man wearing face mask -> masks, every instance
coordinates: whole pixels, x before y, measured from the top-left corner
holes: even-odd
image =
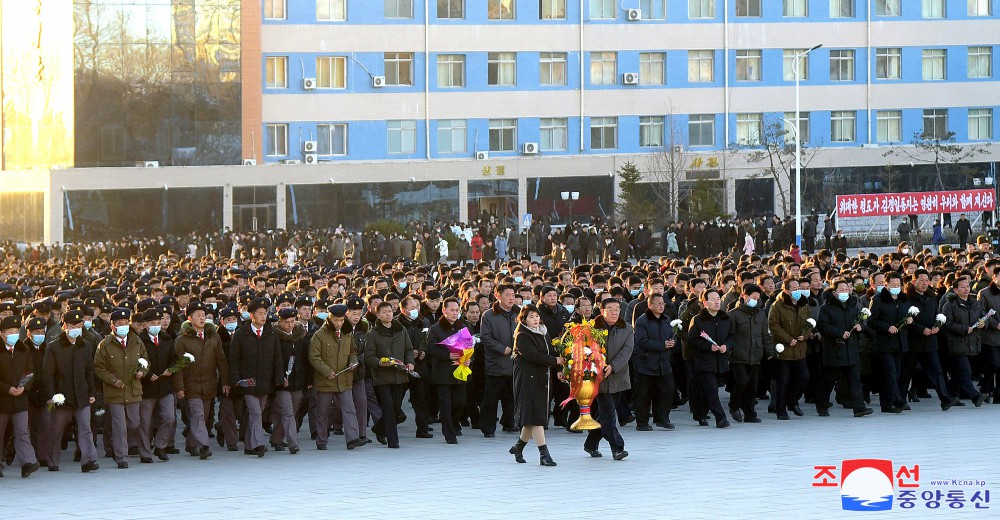
[[[861,308],[856,297],[851,294],[851,286],[846,279],[836,279],[833,283],[833,292],[827,292],[817,322],[817,328],[822,337],[822,360],[823,370],[821,387],[816,399],[817,414],[821,416],[828,416],[831,407],[830,396],[838,378],[847,383],[842,387],[848,394],[843,400],[851,405],[855,418],[872,414],[872,409],[865,406],[861,391],[860,368],[860,339],[866,332],[859,318]]]
[[[178,360],[172,339],[162,328],[163,313],[158,309],[154,308],[145,311],[142,316],[145,326],[140,336],[148,354],[149,369],[143,380],[143,398],[140,404],[139,425],[136,436],[131,441],[138,445],[141,463],[152,463],[153,454],[162,461],[170,460],[165,451],[176,434],[176,409],[174,379],[169,369]],[[159,426],[155,433],[153,450],[150,449],[150,441],[153,434],[153,411],[157,414]]]
[[[9,316],[0,320],[0,332],[3,336],[5,350],[0,353],[0,408],[0,437],[6,430],[9,422],[12,427],[14,451],[21,463],[21,475],[24,479],[38,470],[40,466],[30,439],[28,406],[29,408],[28,389],[34,382],[21,383],[23,375],[35,372],[32,355],[28,344],[31,340],[21,341],[19,331],[22,322],[17,316]],[[0,443],[0,460],[3,460],[3,445]]]
[[[907,349],[907,331],[899,330],[913,322],[913,318],[906,313],[911,305],[905,295],[901,294],[901,276],[898,272],[890,271],[886,276],[886,289],[872,299],[869,326],[875,331],[874,351],[882,373],[882,387],[879,394],[881,412],[897,414],[910,409],[902,397],[898,385],[898,376],[901,365],[902,355]]]
[[[267,321],[269,301],[263,298],[257,298],[250,303],[247,308],[251,315],[251,321],[242,325],[233,334],[229,355],[229,381],[231,385],[240,386],[247,412],[247,421],[244,438],[244,453],[262,457],[267,451],[266,445],[267,440],[262,425],[262,415],[270,395],[278,384],[284,381],[285,368],[282,363],[281,350],[276,333]],[[239,385],[239,381],[254,381],[248,386]]]
[[[28,339],[27,343],[30,347],[31,360],[35,375],[34,382],[26,390],[29,402],[28,415],[31,441],[38,459],[43,466],[47,466],[50,459],[49,453],[51,446],[48,436],[51,428],[51,414],[47,407],[46,402],[50,396],[44,395],[44,373],[43,369],[45,353],[47,349],[46,336],[46,321],[38,317],[29,319],[25,327]]]
[[[198,455],[204,460],[210,456],[208,431],[205,422],[206,413],[218,391],[218,384],[222,381],[221,392],[223,396],[229,396],[228,371],[227,358],[217,326],[206,322],[205,306],[202,302],[194,300],[186,308],[185,313],[188,319],[181,326],[181,332],[174,342],[175,351],[178,358],[189,352],[195,359],[179,373],[173,375],[177,399],[185,404],[187,408],[189,427],[186,431],[186,450],[193,455]],[[236,434],[224,430],[231,449],[235,446]],[[225,424],[226,416],[225,409],[220,406],[220,420]]]
[[[83,315],[80,311],[70,311],[63,316],[63,333],[53,342],[47,345],[43,367],[42,383],[44,387],[43,395],[47,396],[46,405],[54,405],[51,415],[51,427],[48,438],[51,443],[49,450],[49,471],[59,471],[63,433],[67,425],[74,420],[76,424],[76,440],[81,453],[81,470],[86,473],[99,469],[92,431],[90,406],[95,403],[97,394],[94,371],[94,347],[82,339]],[[61,393],[65,398],[65,404],[56,407],[50,398]]]
[[[802,284],[795,278],[788,278],[783,281],[783,291],[771,308],[768,318],[768,326],[775,343],[776,352],[780,343],[784,349],[777,353],[778,360],[775,393],[775,412],[779,420],[789,420],[788,410],[798,416],[804,415],[797,402],[808,382],[809,372],[806,362],[807,344],[805,331],[806,321],[809,316],[808,298],[810,293],[808,283]]]
[[[762,309],[761,300],[763,291],[761,287],[753,283],[743,285],[741,297],[736,303],[735,307],[729,314],[734,326],[734,338],[730,361],[733,384],[729,406],[730,413],[737,422],[758,423],[762,422],[754,409],[756,402],[755,398],[761,362],[766,358],[774,356],[773,344],[767,322],[767,313]]]
[[[111,313],[111,319],[115,331],[106,337],[98,346],[95,355],[94,366],[95,376],[103,382],[105,404],[111,417],[112,429],[110,433],[115,461],[120,469],[128,468],[128,440],[137,434],[139,423],[139,407],[143,396],[142,379],[148,371],[148,354],[141,339],[131,329],[129,322],[132,313],[126,309],[120,308]],[[146,360],[147,366],[142,367],[139,358]]]
[[[420,316],[419,309],[420,305],[418,300],[411,296],[404,296],[400,302],[400,311],[399,322],[407,330],[413,350],[414,370],[422,377],[409,379],[410,402],[413,407],[417,429],[416,438],[432,438],[427,401],[428,397],[429,375],[426,357],[428,324],[425,319]]]

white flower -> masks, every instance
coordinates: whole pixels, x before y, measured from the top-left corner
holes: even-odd
[[[56,393],[58,394],[53,395],[51,401],[57,406],[61,406],[65,404],[66,400],[65,396],[60,393]]]
[[[815,320],[812,318],[807,318],[806,322],[807,321],[809,323],[810,327],[815,328],[817,324]]]
[[[678,328],[682,326],[682,320],[679,319],[675,319],[670,322],[670,326],[676,328]]]
[[[429,330],[429,328],[423,328],[421,332],[423,333],[427,333]]]
[[[937,323],[942,324],[946,323],[947,319],[945,315],[943,314],[937,314],[936,318],[935,318]]]
[[[138,358],[138,362],[139,366],[143,369],[147,369],[149,364],[147,360],[143,358]]]
[[[185,353],[183,356],[187,359],[189,363],[193,363],[195,361],[195,357],[190,353]]]
[[[775,345],[775,351],[780,354],[781,353],[785,350],[785,348],[783,344],[779,343]]]
[[[871,313],[870,309],[866,308],[862,308],[860,312],[861,316],[866,319],[870,317]]]
[[[98,417],[102,417],[105,413],[105,410],[102,408],[98,408],[94,413],[94,415]]]
[[[916,306],[911,306],[908,310],[907,314],[912,317],[913,316],[917,316],[920,312],[919,308],[915,307]]]
[[[591,355],[592,353],[592,349],[589,347],[585,347],[584,351],[585,355]]]

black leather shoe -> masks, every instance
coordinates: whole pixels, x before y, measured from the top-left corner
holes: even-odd
[[[716,420],[716,427],[721,429],[722,428],[726,428],[731,426],[731,423],[726,419]]]
[[[794,414],[799,417],[804,416],[804,412],[801,410],[800,406],[797,404],[790,408],[790,411]]]
[[[153,461],[151,457],[140,457],[140,463],[146,464],[150,464],[154,462]]]
[[[127,461],[121,461],[117,463],[117,468],[120,469],[126,469],[129,467]]]
[[[212,453],[207,445],[206,446],[202,446],[199,451],[199,456],[200,460],[205,460],[211,457]]]
[[[258,458],[262,458],[268,450],[262,445],[257,447],[253,450],[254,454],[256,454]]]
[[[979,407],[985,402],[986,396],[985,394],[981,393],[977,397],[972,400],[973,404],[975,407]]]
[[[163,449],[156,448],[153,453],[159,460],[163,461],[167,461],[170,459],[169,458]]]
[[[455,439],[450,439],[445,441],[447,442],[445,443],[450,444],[458,444],[458,441]]]
[[[648,424],[639,424],[635,427],[637,431],[651,431],[654,429]]]
[[[280,452],[285,450],[284,446],[283,446],[280,444],[271,444],[272,448],[276,451]]]
[[[619,461],[623,460],[628,456],[628,452],[624,450],[616,452],[613,452],[613,459],[617,461]]]
[[[627,416],[621,421],[621,426],[626,426],[636,420],[636,416],[633,414],[631,414]]]
[[[427,439],[435,437],[431,433],[424,431],[418,431],[416,434],[416,438],[420,438]]]
[[[899,414],[903,411],[902,410],[898,408],[890,406],[891,407],[882,408],[881,411],[882,413]]]
[[[675,430],[675,426],[672,423],[668,422],[660,422],[655,425],[666,430]]]
[[[859,410],[854,412],[854,417],[862,417],[873,414],[873,409],[869,408],[864,408],[863,410]]]
[[[238,447],[234,446],[232,446],[227,448],[228,451],[233,452],[238,451]]]
[[[365,442],[362,445],[372,444],[370,443],[374,442],[372,440],[368,438],[363,436],[359,438]]]
[[[23,464],[21,467],[21,478],[27,478],[32,474],[40,469],[40,464],[36,462],[31,464]]]
[[[98,463],[94,462],[89,463],[85,464],[81,467],[82,473],[88,473],[93,471],[97,471],[100,467]],[[58,466],[56,470],[58,471]],[[50,469],[51,472],[51,466]]]
[[[361,438],[359,438],[354,440],[347,443],[347,449],[352,450],[358,447],[360,447],[366,444]]]
[[[829,417],[830,415],[829,411],[826,409],[818,409],[817,412],[819,416],[824,417]]]
[[[746,417],[744,421],[746,423],[761,423],[762,421],[758,416],[754,415],[755,416]]]
[[[911,409],[911,407],[907,404],[904,403],[902,406],[898,407],[900,410],[905,411],[910,411]]]
[[[708,420],[706,419],[699,419],[698,422],[699,426],[709,426]]]
[[[325,446],[317,446],[316,450],[317,449],[319,451],[326,451],[327,449],[327,447]]]
[[[941,403],[941,407],[942,411],[948,411],[951,407],[956,406],[960,404],[959,400],[955,398],[951,398],[945,402]]]
[[[778,413],[777,415],[777,419],[780,420],[784,420],[786,421],[791,419],[787,413]]]
[[[180,453],[179,449],[176,448],[171,446],[172,447],[167,447],[164,451],[168,454],[178,454]]]
[[[300,450],[300,448],[296,447],[290,447],[288,448],[289,454],[293,455],[297,454]]]
[[[341,436],[345,434],[344,433],[343,429],[332,429],[332,433],[335,435]]]
[[[197,448],[191,447],[186,447],[184,450],[188,452],[190,456],[198,456],[199,452]],[[246,450],[244,451],[248,451],[250,450]]]
[[[380,444],[385,445],[387,444],[387,439],[384,435],[378,434],[376,434],[376,438]]]
[[[138,447],[128,448],[128,456],[132,457],[139,456],[139,451]]]
[[[589,454],[592,458],[599,458],[603,457],[603,454],[598,450],[592,450],[585,448],[584,447],[584,451]]]
[[[740,423],[744,422],[744,416],[742,412],[742,410],[736,409],[730,409],[731,414],[733,418],[736,422]]]
[[[484,438],[495,438],[495,434],[493,433],[484,433]]]

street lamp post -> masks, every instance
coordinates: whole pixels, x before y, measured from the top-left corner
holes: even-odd
[[[573,218],[573,206],[575,201],[579,200],[580,193],[576,191],[571,192],[565,191],[560,193],[562,199],[568,205],[569,217],[567,221],[567,227],[572,226]]]
[[[821,43],[811,48],[798,53],[794,56],[792,65],[795,81],[795,123],[793,126],[795,129],[795,178],[796,200],[796,243],[801,249],[802,243],[801,176],[801,155],[800,157],[801,139],[799,130],[800,120],[800,77],[799,66],[800,60],[811,52],[822,47]]]

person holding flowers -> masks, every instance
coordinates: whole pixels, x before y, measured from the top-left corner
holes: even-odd
[[[399,438],[397,428],[397,411],[401,409],[402,403],[409,381],[407,371],[414,371],[414,353],[409,334],[400,322],[393,318],[393,304],[383,301],[376,306],[376,322],[367,335],[364,344],[364,361],[371,371],[373,386],[383,412],[381,419],[373,428],[377,435],[385,436],[389,448],[399,448]],[[404,362],[406,370],[399,370],[393,365],[393,360]]]
[[[776,366],[774,400],[775,412],[778,420],[789,420],[788,410],[799,416],[805,415],[797,401],[808,384],[809,372],[806,360],[807,346],[806,337],[812,329],[807,324],[810,310],[808,303],[809,290],[808,282],[800,285],[800,281],[792,276],[783,280],[782,291],[772,305],[768,315],[768,326],[775,343],[775,350],[778,362]]]
[[[649,295],[646,299],[645,309],[635,322],[635,347],[632,358],[632,365],[636,372],[635,377],[634,404],[638,431],[652,431],[649,421],[652,389],[656,387],[658,397],[655,401],[655,409],[653,416],[657,426],[671,431],[675,428],[669,418],[673,405],[675,387],[671,364],[671,355],[676,345],[675,334],[670,318],[666,313],[666,303],[662,293],[656,292]]]
[[[700,385],[708,408],[715,418],[717,428],[725,428],[731,426],[719,399],[719,376],[729,370],[730,345],[735,341],[735,332],[733,322],[725,311],[721,309],[722,296],[718,289],[709,288],[701,296],[702,310],[692,319],[687,338],[692,350],[692,361],[696,384]]]
[[[825,301],[819,312],[817,328],[822,337],[821,351],[823,370],[819,394],[816,400],[817,413],[821,416],[829,416],[831,406],[830,395],[838,379],[846,380],[845,388],[849,394],[845,398],[850,404],[856,418],[870,415],[874,411],[865,405],[861,392],[860,367],[860,346],[861,338],[866,332],[860,314],[861,308],[856,297],[851,294],[851,285],[844,278],[837,278],[831,285],[833,292],[825,293]]]
[[[47,403],[51,412],[50,449],[49,471],[59,471],[63,432],[72,420],[76,421],[76,441],[81,454],[81,470],[86,473],[99,469],[91,424],[91,405],[95,403],[97,392],[94,370],[94,347],[82,339],[84,316],[81,311],[69,311],[63,315],[62,332],[46,349],[43,368],[44,395],[49,396]],[[57,404],[55,396],[61,396],[62,404]]]
[[[938,314],[939,299],[930,284],[930,274],[926,269],[920,268],[913,273],[911,282],[906,285],[905,293],[911,304],[921,310],[914,318],[914,323],[908,328],[908,351],[903,354],[899,383],[900,395],[916,398],[914,390],[908,392],[915,367],[918,362],[928,381],[935,390],[943,412],[954,406],[961,405],[960,401],[950,395],[942,369],[938,352],[938,336],[947,320],[943,314]]]
[[[347,306],[343,304],[335,304],[328,308],[328,317],[310,340],[309,361],[314,371],[314,387],[316,391],[317,434],[316,439],[317,450],[326,450],[329,434],[330,411],[333,400],[337,399],[342,417],[347,449],[354,449],[367,443],[360,437],[353,392],[355,372],[351,367],[358,367],[358,355],[353,335],[353,328],[346,320]]]
[[[972,381],[972,373],[970,358],[981,353],[982,343],[981,336],[988,319],[976,297],[970,295],[970,280],[966,277],[959,277],[955,280],[942,312],[947,320],[944,326],[948,332],[948,344],[955,366],[955,375],[959,392],[971,396],[974,406],[978,407],[982,405],[986,396],[976,388]]]
[[[28,344],[31,340],[21,340],[19,332],[21,321],[17,316],[8,316],[0,320],[0,331],[5,349],[0,355],[0,411],[0,441],[4,436],[8,423],[12,425],[14,451],[21,463],[21,475],[24,479],[38,470],[40,466],[30,439],[28,415],[28,395],[27,390],[33,383],[33,378],[26,375],[35,373]],[[3,460],[4,443],[0,442],[0,460]]]
[[[180,325],[180,333],[173,343],[178,359],[183,358],[189,359],[190,363],[180,371],[173,375],[177,398],[186,406],[189,426],[186,430],[185,441],[186,449],[191,456],[197,454],[204,460],[211,455],[208,445],[209,439],[206,421],[206,412],[211,409],[212,399],[216,397],[220,380],[222,396],[229,396],[230,390],[228,383],[228,363],[219,329],[215,324],[207,321],[206,316],[207,307],[200,301],[196,300],[188,303],[185,309],[186,320]],[[235,444],[228,434],[224,440]],[[190,362],[188,354],[195,359]],[[221,414],[224,421],[226,415]]]
[[[513,338],[513,368],[514,422],[520,429],[520,436],[516,443],[509,451],[518,463],[524,463],[523,450],[529,439],[533,439],[539,451],[541,466],[556,466],[546,446],[544,428],[549,422],[549,398],[551,394],[549,369],[553,367],[561,367],[564,363],[562,357],[557,357],[549,338],[547,326],[541,323],[540,309],[531,303],[521,308]]]
[[[439,343],[466,327],[459,319],[461,311],[459,301],[452,296],[442,301],[443,314],[437,322],[430,326],[427,335],[427,355],[430,360],[430,382],[436,391],[442,434],[448,444],[458,444],[457,436],[461,434],[455,418],[456,414],[465,407],[466,381],[455,377],[455,364],[462,356],[456,352],[451,352],[448,347]]]
[[[901,330],[913,323],[913,317],[908,313],[911,306],[908,298],[902,293],[900,272],[890,271],[885,274],[886,288],[872,298],[871,309],[872,316],[868,321],[875,334],[874,346],[875,354],[882,371],[882,387],[879,393],[880,408],[883,413],[897,414],[909,409],[903,398],[899,388],[898,382],[903,352],[907,350],[908,331]]]
[[[119,469],[128,469],[128,444],[127,440],[138,434],[140,403],[143,397],[142,379],[149,369],[148,354],[140,337],[133,332],[130,326],[131,311],[124,308],[117,308],[111,313],[112,333],[107,335],[99,344],[95,353],[94,366],[95,376],[102,381],[104,390],[104,401],[111,418],[112,428],[111,437],[114,459]]]
[[[173,373],[170,369],[177,361],[173,340],[167,332],[162,329],[163,312],[157,308],[151,308],[143,312],[142,319],[145,325],[141,338],[149,356],[149,369],[143,381],[143,398],[140,404],[139,425],[137,439],[132,439],[138,444],[141,463],[152,463],[153,454],[161,461],[170,460],[165,450],[174,439],[176,431],[176,405]],[[154,410],[158,420],[154,439],[153,422]],[[151,438],[154,444],[151,451]]]

